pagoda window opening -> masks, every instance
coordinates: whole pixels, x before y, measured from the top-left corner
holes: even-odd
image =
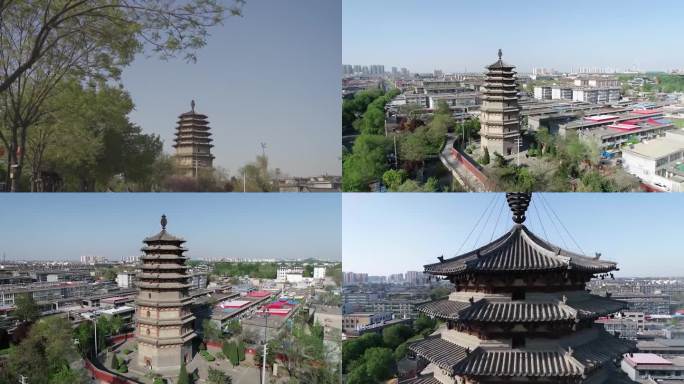
[[[512,300],[515,301],[525,300],[525,290],[523,289],[514,289],[512,293]]]
[[[512,338],[512,345],[511,343],[512,348],[521,348],[525,346],[525,336],[523,335],[514,335]]]

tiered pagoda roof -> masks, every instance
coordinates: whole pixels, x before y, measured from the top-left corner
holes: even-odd
[[[211,148],[213,147],[209,123],[206,115],[195,112],[195,105],[194,100],[191,103],[191,110],[180,115],[178,119],[173,146],[176,150],[176,160],[177,166],[184,174],[196,176],[198,168],[212,168],[214,156],[211,153]]]
[[[189,293],[189,276],[184,262],[188,259],[183,254],[187,249],[183,247],[184,239],[172,235],[166,231],[167,220],[166,216],[162,214],[160,232],[143,240],[145,246],[141,249],[144,254],[141,258],[141,272],[137,276],[138,280],[137,285],[139,291],[136,300],[137,309],[136,318],[137,337],[140,342],[144,343],[148,357],[156,354],[155,349],[163,346],[175,346],[179,348],[186,344],[196,336],[192,325],[195,319],[190,309],[193,300]],[[166,362],[170,365],[180,364],[180,353],[177,361]],[[155,360],[159,366],[163,367],[162,360]],[[141,360],[140,364],[145,365]]]
[[[618,269],[616,263],[567,251],[536,236],[524,226],[525,212],[531,200],[531,194],[507,192],[506,197],[513,213],[514,224],[511,230],[497,239],[475,250],[425,266],[425,273],[449,279],[457,289],[446,298],[419,305],[418,310],[428,316],[446,321],[439,331],[426,339],[409,344],[409,348],[434,375],[422,376],[409,382],[413,384],[457,383],[459,378],[477,382],[503,381],[512,379],[541,382],[605,382],[623,354],[633,350],[634,343],[610,335],[601,326],[593,324],[596,318],[613,314],[627,308],[627,303],[605,297],[593,295],[586,291],[586,282],[598,274],[610,276],[610,272]]]

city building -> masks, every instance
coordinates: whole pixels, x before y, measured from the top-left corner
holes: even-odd
[[[191,310],[193,300],[189,293],[189,277],[185,263],[187,259],[183,254],[187,249],[183,247],[184,240],[174,236],[166,231],[167,220],[164,214],[161,219],[162,230],[155,235],[144,239],[141,272],[138,276],[138,295],[136,299],[136,336],[138,343],[138,366],[150,371],[177,374],[182,362],[189,363],[193,357],[192,341],[196,336],[193,326],[195,318]]]
[[[121,273],[117,273],[116,281],[118,286],[122,288],[134,288],[135,286],[135,278],[136,274],[133,272],[119,272]]]
[[[504,156],[513,154],[517,149],[517,141],[520,137],[520,128],[518,98],[514,66],[504,63],[501,59],[502,54],[500,49],[498,53],[499,60],[487,67],[484,89],[481,96],[482,104],[480,108],[481,136],[481,149],[487,148],[491,155],[496,152]]]
[[[342,320],[342,328],[345,330],[352,330],[361,328],[366,327],[372,324],[382,323],[393,319],[392,313],[382,312],[380,313],[352,313],[343,315]]]
[[[597,275],[605,275],[618,268],[615,263],[572,253],[539,238],[524,225],[526,212],[532,196],[526,193],[507,193],[506,198],[513,215],[514,226],[501,237],[472,251],[425,266],[424,272],[450,280],[456,288],[448,297],[422,305],[419,310],[429,316],[441,319],[445,322],[432,336],[409,344],[408,348],[419,360],[419,369],[423,375],[408,383],[490,383],[495,382],[602,383],[619,375],[613,362],[635,347],[632,342],[614,337],[594,322],[597,318],[622,310],[626,304],[607,297],[593,295],[586,291],[585,283]]]
[[[313,272],[313,278],[316,279],[325,279],[326,275],[326,267],[316,266],[315,265]]]
[[[660,137],[631,146],[622,150],[623,167],[628,172],[636,176],[645,183],[666,191],[679,192],[684,191],[684,129],[666,131],[664,137]]]
[[[195,289],[200,290],[207,288],[209,282],[208,278],[209,274],[205,272],[194,272],[194,270],[190,276],[191,289]]]
[[[279,265],[277,270],[276,281],[281,282],[292,282],[294,283],[303,281],[303,273],[304,269],[299,266]]]
[[[667,359],[655,354],[649,353],[630,353],[624,357],[621,363],[621,368],[628,376],[632,380],[638,382],[645,382],[645,380],[684,379],[684,357],[674,357]]]
[[[214,156],[211,153],[211,148],[213,147],[209,124],[206,115],[196,113],[194,99],[191,104],[191,111],[184,113],[179,116],[178,124],[176,129],[174,143],[176,165],[181,175],[196,177],[201,169],[212,169]]]
[[[107,259],[103,256],[99,256],[85,255],[80,257],[80,258],[81,263],[88,264],[102,264],[107,262]]]

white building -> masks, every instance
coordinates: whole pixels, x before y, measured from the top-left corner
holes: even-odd
[[[326,268],[324,267],[314,267],[313,274],[313,278],[316,279],[325,279],[326,275]]]
[[[663,137],[633,145],[634,146],[622,150],[623,168],[629,173],[638,177],[645,183],[666,191],[677,192],[684,191],[684,129],[668,130]]]
[[[667,359],[652,353],[633,353],[625,355],[621,363],[621,369],[627,374],[629,378],[637,382],[645,382],[650,379],[672,379],[684,377],[684,357],[675,357]]]
[[[303,281],[303,267],[296,267],[284,265],[280,265],[277,270],[276,281],[281,282],[299,282]]]
[[[129,272],[121,272],[123,273],[118,273],[116,279],[117,285],[121,288],[131,288],[135,287],[135,273]]]

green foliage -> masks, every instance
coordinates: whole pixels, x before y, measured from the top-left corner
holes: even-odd
[[[349,367],[349,364],[358,359],[364,354],[367,349],[375,347],[379,347],[383,345],[383,338],[381,335],[374,333],[367,333],[355,339],[345,341],[342,346],[342,355],[343,371],[346,372]]]
[[[304,266],[303,275],[303,277],[313,277],[314,266],[311,264],[309,264]]]
[[[213,341],[217,341],[221,339],[223,335],[221,329],[212,321],[208,319],[204,319],[202,322],[203,338],[206,341],[210,340]]]
[[[487,147],[484,147],[483,154],[482,158],[479,161],[480,163],[484,165],[488,165],[490,162],[490,156],[489,151]]]
[[[205,350],[201,350],[199,353],[204,359],[211,362],[215,360],[215,358],[212,354]]]
[[[128,372],[128,368],[126,364],[121,364],[117,370],[117,372],[122,373],[126,373]]]
[[[382,178],[383,182],[389,191],[397,191],[401,184],[405,181],[408,176],[407,172],[403,169],[397,170],[390,169],[384,173]]]
[[[417,181],[413,180],[407,180],[402,183],[396,190],[396,192],[438,192],[438,181],[435,177],[431,177],[421,186]]]
[[[238,170],[238,174],[243,177],[239,180],[234,180],[233,182],[236,186],[235,190],[239,191],[256,192],[265,192],[276,191],[277,187],[275,183],[276,173],[268,168],[269,164],[268,157],[263,155],[259,155],[254,162],[247,164]]]
[[[437,319],[432,319],[422,314],[414,321],[413,326],[416,333],[420,333],[427,329],[431,334],[437,326]]]
[[[182,361],[178,377],[177,384],[190,384],[190,378],[187,371],[186,365],[184,361]]]
[[[448,288],[444,287],[437,287],[430,290],[430,297],[432,301],[442,298],[446,297],[452,291]]]
[[[246,349],[245,345],[243,341],[239,341],[237,344],[238,357],[238,361],[241,362],[245,360],[245,349]]]
[[[393,355],[395,361],[399,361],[405,357],[408,351],[408,346],[407,342],[404,342],[401,344],[394,350]]]
[[[79,357],[72,338],[72,330],[70,322],[66,319],[59,317],[46,317],[33,324],[26,338],[18,345],[11,348],[0,374],[0,381],[5,380],[12,383],[19,382],[19,375],[25,375],[28,383],[46,383],[56,381],[63,382],[68,378],[76,378],[74,382],[81,383],[82,372],[70,368],[70,363]]]
[[[337,263],[332,267],[328,267],[326,270],[326,276],[328,277],[332,277],[338,287],[342,285],[342,265],[341,263]]]
[[[379,135],[361,135],[356,140],[351,154],[344,156],[343,161],[343,176],[342,187],[343,191],[352,192],[370,191],[369,184],[380,179],[384,173],[388,168],[388,155],[392,149],[392,143],[387,137]]]
[[[440,100],[437,105],[437,107],[435,111],[434,110],[435,115],[442,115],[451,116],[451,111],[449,105],[444,100]]]
[[[383,340],[383,344],[389,348],[394,349],[404,342],[413,335],[413,331],[410,327],[403,324],[396,324],[391,326],[384,329],[382,333]]]
[[[355,365],[348,376],[347,381],[348,384],[357,384],[382,382],[390,378],[395,368],[394,356],[392,350],[387,348],[382,348],[374,347],[366,350],[361,360],[363,362]]]
[[[120,365],[119,362],[119,360],[116,354],[117,353],[112,353],[111,358],[111,363],[110,363],[112,371],[113,370],[118,370]]]
[[[233,336],[238,335],[242,332],[242,328],[240,323],[238,319],[234,319],[230,321],[226,324],[225,330],[228,332]]]
[[[214,268],[213,273],[220,276],[248,276],[251,278],[275,279],[277,274],[277,264],[268,262],[250,263],[236,262],[218,262],[213,265]]]
[[[225,356],[226,356],[233,366],[235,366],[239,365],[239,361],[240,361],[238,352],[238,348],[235,342],[231,341],[229,342],[224,342],[223,347],[222,345],[222,350]]]
[[[15,303],[15,308],[12,314],[18,319],[22,321],[28,322],[32,322],[38,319],[40,315],[40,310],[35,301],[31,293],[23,293],[16,295]]]
[[[232,384],[232,378],[220,370],[209,367],[208,370],[208,375],[207,379],[208,383],[213,384]]]
[[[347,99],[343,101],[342,110],[342,128],[344,134],[349,134],[354,132],[354,121],[358,119],[367,109],[370,103],[374,100],[382,96],[382,90],[376,88],[376,89],[360,91],[355,94],[353,99]]]

